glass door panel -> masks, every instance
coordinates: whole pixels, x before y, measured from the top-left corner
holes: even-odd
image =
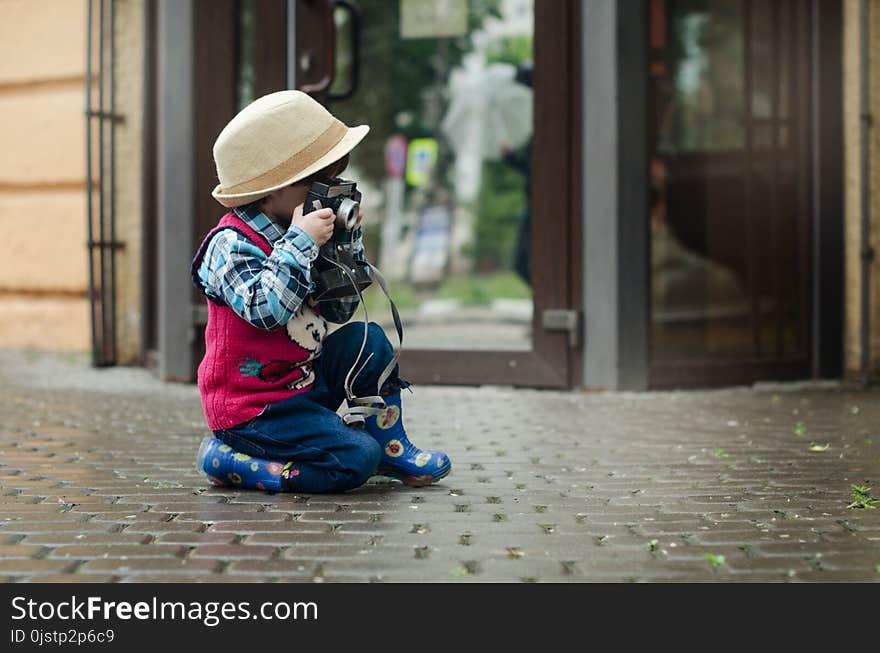
[[[357,0],[358,18],[336,7],[337,69],[327,102],[328,108],[348,125],[368,123],[372,129],[367,139],[353,152],[346,176],[356,179],[364,195],[366,253],[388,279],[405,324],[405,348],[441,350],[491,350],[528,351],[532,349],[533,295],[530,274],[530,182],[533,102],[531,85],[534,41],[534,9],[532,0],[473,1]],[[386,299],[376,287],[365,295],[371,318],[392,329]],[[347,36],[355,19],[360,22],[359,54],[351,53],[353,40]],[[350,88],[355,74],[358,89],[343,100],[333,96]]]
[[[650,208],[652,304],[651,317],[652,364],[656,377],[677,368],[676,379],[686,381],[681,365],[753,365],[756,376],[806,373],[808,357],[808,219],[806,135],[811,114],[804,64],[808,59],[805,4],[794,0],[653,0],[651,4],[650,57]]]

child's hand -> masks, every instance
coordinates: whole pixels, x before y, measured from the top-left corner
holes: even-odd
[[[295,209],[292,216],[292,224],[298,227],[307,233],[318,246],[320,246],[327,242],[333,233],[335,216],[331,208],[323,208],[303,215],[303,205],[299,205]]]

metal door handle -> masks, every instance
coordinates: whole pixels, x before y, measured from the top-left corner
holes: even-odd
[[[568,344],[570,349],[576,349],[580,347],[581,341],[580,335],[581,327],[581,315],[579,311],[568,309],[544,309],[541,314],[541,325],[544,330],[550,332],[566,332],[568,335]]]
[[[335,69],[335,28],[333,20],[333,16],[334,4],[333,0],[313,0],[313,1],[322,3],[325,8],[324,14],[326,18],[323,22],[326,28],[325,38],[322,43],[324,56],[320,59],[325,62],[325,69],[323,75],[316,83],[300,85],[299,90],[309,94],[320,94],[326,92],[332,83]],[[301,56],[311,58],[311,53],[307,51]]]
[[[350,41],[351,63],[350,84],[348,89],[334,93],[329,93],[328,100],[333,101],[348,99],[355,93],[359,85],[360,69],[360,33],[361,19],[360,10],[354,5],[346,0],[336,0],[335,7],[343,10],[348,13],[350,24]],[[334,53],[334,66],[335,64],[335,51]]]

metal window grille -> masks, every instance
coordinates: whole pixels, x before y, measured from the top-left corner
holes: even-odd
[[[89,295],[93,367],[115,366],[117,358],[115,313],[116,301],[115,253],[122,246],[115,238],[115,125],[123,119],[115,113],[114,80],[115,52],[114,26],[115,22],[114,0],[87,0],[85,92],[86,138],[87,245],[89,262]]]

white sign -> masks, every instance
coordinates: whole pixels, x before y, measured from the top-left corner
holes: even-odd
[[[402,39],[413,38],[434,38],[467,35],[468,0],[400,0],[400,35]]]

